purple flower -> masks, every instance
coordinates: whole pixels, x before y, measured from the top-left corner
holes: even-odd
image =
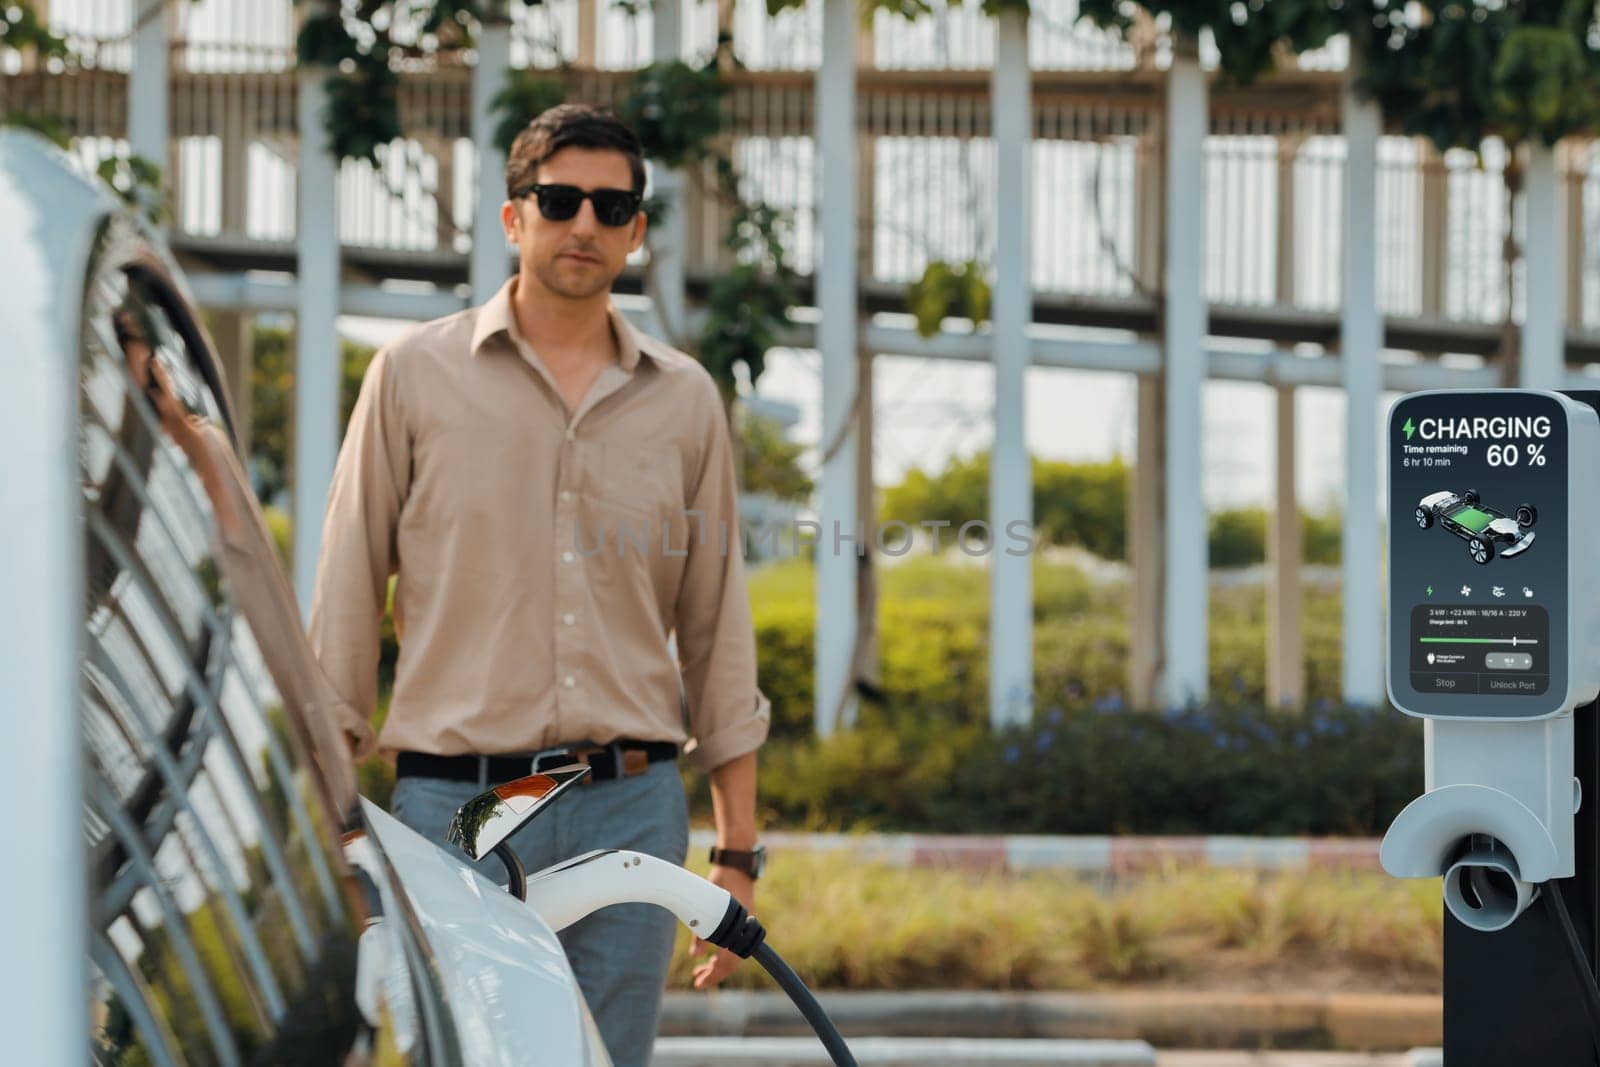
[[[1102,714],[1118,712],[1124,709],[1124,701],[1120,690],[1113,690],[1112,692],[1101,698],[1094,704],[1094,710]]]

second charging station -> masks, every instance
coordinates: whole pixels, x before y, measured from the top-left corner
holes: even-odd
[[[1379,852],[1384,870],[1399,877],[1442,877],[1445,902],[1445,1063],[1451,1067],[1517,1063],[1594,1065],[1600,1041],[1600,991],[1594,980],[1600,828],[1594,816],[1600,785],[1600,741],[1593,705],[1600,686],[1600,419],[1589,395],[1506,389],[1408,394],[1391,409],[1386,443],[1389,494],[1387,688],[1394,707],[1424,720],[1425,788],[1393,821]]]

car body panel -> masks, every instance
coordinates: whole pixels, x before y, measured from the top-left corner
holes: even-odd
[[[397,872],[431,950],[456,1025],[463,1061],[476,1067],[506,1067],[533,1062],[600,1067],[610,1062],[599,1042],[568,961],[556,935],[532,909],[470,867],[465,860],[423,838],[369,801],[363,800],[363,812],[370,831]]]
[[[0,133],[0,248],[0,285],[7,313],[3,347],[8,384],[0,393],[0,444],[8,463],[0,484],[0,512],[8,517],[6,551],[0,558],[0,594],[11,608],[0,622],[0,672],[8,699],[6,745],[0,751],[0,805],[8,814],[0,840],[13,866],[0,915],[0,954],[24,968],[8,972],[12,994],[0,999],[0,1029],[5,1035],[7,1061],[23,1064],[84,1063],[84,990],[87,985],[87,930],[80,909],[60,905],[81,898],[86,876],[85,853],[68,845],[82,837],[80,741],[76,715],[83,576],[78,530],[77,438],[78,370],[69,358],[77,338],[77,304],[99,221],[93,209],[101,193],[83,179],[62,182],[52,149],[16,130]]]

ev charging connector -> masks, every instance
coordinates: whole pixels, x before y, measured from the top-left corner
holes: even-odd
[[[1594,409],[1557,393],[1526,390],[1440,390],[1407,395],[1391,409],[1388,427],[1389,534],[1388,693],[1396,709],[1424,718],[1426,790],[1399,814],[1381,843],[1380,862],[1395,877],[1444,877],[1445,902],[1454,918],[1475,931],[1504,930],[1535,900],[1539,884],[1575,873],[1574,816],[1582,799],[1574,775],[1573,710],[1600,692],[1600,562],[1591,541],[1600,519],[1594,476],[1600,468],[1600,422]]]
[[[556,932],[602,908],[621,903],[649,903],[667,910],[702,940],[756,962],[777,982],[814,1030],[832,1062],[840,1067],[855,1067],[856,1061],[831,1019],[801,979],[766,940],[766,929],[726,890],[674,864],[641,853],[613,849],[592,851],[528,876],[508,840],[590,773],[589,766],[571,763],[498,785],[472,798],[458,809],[446,833],[447,840],[476,862],[495,855],[506,868],[509,892],[534,910]]]

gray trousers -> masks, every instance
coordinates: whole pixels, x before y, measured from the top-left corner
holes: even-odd
[[[653,905],[633,904],[604,908],[558,934],[610,1055],[617,1067],[645,1067],[650,1061],[678,921],[670,913]],[[682,865],[688,846],[687,802],[675,761],[654,762],[644,774],[574,787],[509,840],[530,877],[548,866],[597,848],[631,849]],[[393,816],[441,846],[454,810],[479,792],[478,783],[408,776],[397,781],[390,804]],[[504,867],[492,856],[477,866],[492,880],[504,884]]]

